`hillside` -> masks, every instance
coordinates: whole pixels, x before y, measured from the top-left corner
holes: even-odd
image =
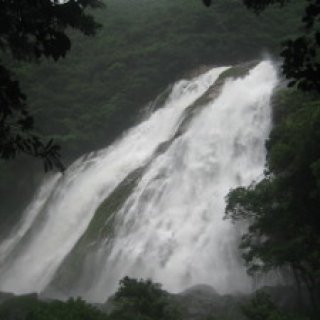
[[[62,146],[65,164],[69,163],[81,154],[98,149],[107,145],[133,124],[143,115],[147,103],[171,83],[203,65],[219,65],[232,64],[260,57],[267,53],[278,53],[279,43],[295,33],[300,10],[299,0],[285,10],[272,8],[260,16],[256,16],[243,7],[240,1],[216,1],[210,9],[204,7],[201,1],[165,0],[161,1],[149,0],[114,0],[106,2],[106,8],[93,12],[97,19],[104,25],[97,37],[87,38],[76,34],[72,35],[73,47],[66,59],[57,63],[43,61],[40,65],[27,64],[14,65],[14,69],[28,97],[29,106],[35,116],[37,130],[44,135],[53,137]],[[11,225],[29,199],[42,174],[41,164],[30,159],[22,159],[8,163],[1,162],[0,173],[0,194],[2,201],[0,212],[2,226]]]

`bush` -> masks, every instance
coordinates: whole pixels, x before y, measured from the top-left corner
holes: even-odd
[[[160,285],[149,280],[138,280],[125,277],[120,282],[120,286],[113,299],[114,309],[110,315],[110,320],[177,320],[181,319],[180,311],[175,303],[173,302],[168,293],[161,289]]]

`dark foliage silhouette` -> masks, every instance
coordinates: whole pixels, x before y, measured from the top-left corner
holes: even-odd
[[[101,0],[72,0],[64,2],[47,0],[18,0],[12,1],[0,0],[0,49],[2,53],[2,60],[0,60],[0,158],[6,159],[13,158],[19,153],[23,153],[43,159],[46,171],[54,167],[63,170],[59,155],[59,147],[52,140],[45,142],[40,135],[33,132],[33,118],[28,112],[26,102],[26,96],[22,93],[18,82],[12,78],[10,70],[4,66],[3,58],[6,54],[17,60],[32,62],[38,61],[42,57],[51,58],[55,60],[65,56],[71,46],[71,42],[65,31],[70,28],[78,30],[87,35],[94,35],[99,27],[92,17],[84,12],[87,7],[93,8],[102,6]]]
[[[283,43],[283,49],[281,53],[283,60],[282,70],[287,79],[289,79],[289,86],[294,86],[304,91],[315,91],[320,92],[320,65],[319,60],[320,54],[319,50],[320,44],[320,30],[319,26],[320,10],[320,2],[317,0],[306,0],[305,11],[304,15],[302,18],[302,35],[294,39],[289,40]],[[282,6],[290,3],[290,0],[243,0],[243,2],[249,9],[253,10],[258,14],[272,4],[277,4]],[[203,0],[203,3],[209,7],[213,0]]]

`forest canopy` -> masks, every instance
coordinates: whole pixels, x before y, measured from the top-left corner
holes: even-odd
[[[282,71],[286,78],[290,80],[289,86],[295,86],[299,89],[306,91],[316,91],[320,92],[320,49],[320,24],[320,2],[317,0],[306,0],[304,14],[301,21],[302,25],[302,34],[295,38],[288,40],[283,43],[283,49],[280,55],[283,59]],[[283,6],[283,10],[287,10],[284,5],[290,5],[291,0],[243,0],[244,5],[249,9],[254,11],[258,14],[265,10],[268,6],[276,4]],[[212,2],[211,0],[202,0],[206,6],[210,6]]]
[[[195,71],[206,66],[237,64],[261,57],[266,50],[275,56],[279,51],[279,43],[294,31],[302,13],[301,2],[297,2],[284,11],[276,6],[270,7],[263,15],[258,16],[246,9],[240,1],[227,0],[223,1],[215,1],[209,11],[200,0],[163,0],[159,1],[139,0],[106,0],[106,9],[91,10],[89,6],[85,12],[93,16],[95,21],[103,25],[93,37],[84,35],[77,30],[65,30],[73,46],[64,58],[55,63],[53,58],[40,58],[38,63],[30,63],[19,60],[2,60],[5,67],[11,71],[11,77],[18,81],[22,92],[27,96],[26,107],[33,120],[33,132],[44,141],[52,140],[61,147],[61,159],[66,166],[82,155],[105,147],[119,137],[123,132],[137,123],[145,116],[150,102],[162,92],[165,92],[168,85],[182,78],[187,78]],[[13,223],[33,194],[43,176],[41,161],[21,153],[15,160],[0,159],[0,197],[2,201],[0,209],[0,228],[3,232]]]
[[[242,237],[241,246],[244,259],[247,264],[249,273],[266,272],[277,269],[288,272],[292,275],[298,285],[307,287],[316,316],[318,312],[320,279],[320,227],[319,223],[320,201],[320,154],[319,150],[320,140],[320,71],[319,56],[320,34],[319,25],[320,5],[319,1],[306,1],[305,14],[302,21],[304,28],[303,35],[284,43],[282,55],[284,59],[282,68],[285,76],[290,80],[289,85],[292,89],[278,89],[273,100],[274,116],[274,125],[267,143],[267,162],[264,178],[248,187],[240,187],[233,190],[227,196],[226,216],[235,221],[244,220],[248,223],[248,230]],[[287,3],[280,1],[244,1],[249,7],[259,11],[265,8],[268,4],[276,2],[282,4]]]
[[[36,1],[25,0],[21,1],[0,1],[0,46],[2,53],[0,63],[0,77],[1,85],[0,100],[1,104],[0,115],[0,158],[7,159],[13,158],[20,152],[44,159],[45,169],[57,167],[61,170],[62,166],[59,153],[60,147],[50,139],[45,140],[41,135],[34,133],[34,118],[27,107],[26,96],[20,88],[18,81],[14,79],[12,71],[4,64],[6,54],[19,61],[39,61],[41,57],[57,60],[66,55],[72,45],[66,30],[75,29],[86,35],[94,35],[100,26],[94,19],[91,14],[86,13],[86,9],[100,7],[104,4],[101,0],[72,0],[64,2],[47,0],[43,1]],[[316,60],[318,44],[320,37],[315,30],[319,8],[317,1],[307,1],[303,22],[305,30],[304,35],[286,43],[282,55],[284,59],[283,70],[285,75],[291,80],[290,84],[305,90],[318,90],[319,66]],[[291,2],[283,0],[267,0],[263,1],[243,0],[244,5],[256,12],[260,12],[271,4],[278,4],[283,5]],[[208,6],[212,4],[210,0],[203,1]]]
[[[12,1],[0,0],[0,48],[3,55],[8,54],[16,60],[31,61],[38,61],[42,56],[56,60],[65,56],[72,44],[66,32],[70,28],[78,30],[87,35],[94,35],[100,26],[96,23],[91,15],[85,13],[86,8],[94,8],[102,6],[102,2],[98,0],[71,0],[66,2],[47,0],[36,1],[28,0],[18,0]],[[33,117],[29,114],[26,104],[26,96],[22,93],[18,81],[13,79],[11,71],[4,66],[3,57],[0,61],[0,157],[5,159],[14,158],[17,153],[26,153],[44,160],[45,170],[54,167],[63,168],[59,158],[59,146],[55,145],[52,140],[45,142],[37,135],[32,133],[33,125]]]

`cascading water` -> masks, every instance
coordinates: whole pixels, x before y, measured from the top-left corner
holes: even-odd
[[[24,218],[13,234],[0,246],[0,290],[21,293],[43,290],[54,286],[56,273],[86,230],[98,207],[119,185],[131,173],[140,168],[144,168],[129,196],[115,214],[112,235],[99,240],[97,245],[82,259],[84,267],[78,281],[63,294],[77,294],[93,301],[104,301],[116,288],[118,282],[123,276],[148,277],[163,284],[169,291],[178,291],[197,283],[211,284],[219,292],[248,291],[252,284],[239,260],[237,250],[238,232],[230,222],[223,220],[225,204],[224,198],[230,188],[240,185],[247,185],[262,176],[265,159],[264,143],[271,127],[270,98],[277,81],[276,70],[269,61],[263,61],[242,78],[228,80],[212,98],[207,91],[226,68],[216,68],[190,81],[181,81],[176,84],[163,107],[155,111],[150,117],[128,132],[112,146],[93,155],[79,159],[69,168],[64,176],[57,175],[46,181],[26,211]],[[206,93],[209,101],[194,114],[183,130],[176,134],[190,106]],[[166,147],[159,151],[159,146],[167,141]]]
[[[27,292],[31,290],[40,291],[47,285],[59,265],[65,256],[71,249],[85,230],[95,211],[98,206],[127,174],[144,164],[154,152],[159,144],[169,139],[178,126],[183,111],[209,88],[226,68],[217,68],[191,81],[181,81],[175,85],[164,107],[156,111],[152,116],[130,131],[118,142],[94,156],[85,157],[75,162],[67,171],[64,176],[54,177],[54,180],[60,179],[53,184],[52,178],[47,180],[39,193],[26,211],[25,216],[20,226],[0,247],[2,259],[0,289],[20,293]]]

